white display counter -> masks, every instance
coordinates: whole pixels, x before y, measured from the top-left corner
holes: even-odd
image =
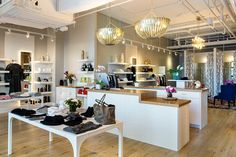
[[[110,104],[114,104],[116,107],[116,118],[124,122],[124,136],[132,139],[151,144],[172,150],[176,151],[180,150],[183,146],[189,142],[189,105],[190,101],[186,100],[166,101],[161,98],[156,98],[156,92],[147,91],[127,90],[113,90],[109,91],[97,90],[88,90],[88,106],[93,106],[95,99],[100,99],[106,93],[106,97],[105,101]]]
[[[177,92],[175,93],[173,93],[173,97],[175,97],[181,99],[186,99],[191,100],[191,102],[189,106],[190,117],[190,121],[191,127],[202,129],[203,128],[208,124],[208,89],[204,88],[200,89],[188,89],[176,88]],[[166,90],[165,92],[165,87],[161,87],[157,86],[151,87],[124,87],[127,89],[137,90],[156,91],[158,97],[166,97],[167,95]]]

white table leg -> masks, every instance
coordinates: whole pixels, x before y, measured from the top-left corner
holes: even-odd
[[[68,138],[68,139],[70,142],[72,146],[73,150],[73,157],[80,157],[80,151],[82,144],[85,140],[87,138],[78,138],[78,140],[76,136],[75,138]]]
[[[119,136],[118,139],[119,137],[118,145],[119,149],[118,147],[118,157],[123,157],[123,124],[122,124],[117,128],[119,132]]]
[[[8,116],[8,155],[11,155],[12,153],[12,126],[13,118],[10,116]]]
[[[49,132],[49,142],[52,142],[53,140],[53,133],[51,132]]]

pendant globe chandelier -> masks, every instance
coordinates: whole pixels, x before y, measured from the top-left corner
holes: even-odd
[[[109,23],[106,27],[98,29],[97,33],[96,34],[98,40],[101,44],[110,46],[113,45],[119,44],[123,39],[124,34],[123,30],[117,27],[109,21]]]
[[[135,24],[135,30],[138,35],[142,38],[145,39],[152,38],[161,37],[166,33],[168,26],[170,22],[170,19],[165,17],[158,17],[152,12],[146,16],[146,17],[139,21]]]
[[[192,39],[192,46],[197,49],[203,49],[201,48],[205,47],[205,40],[197,35]],[[198,23],[198,34],[199,32],[199,21],[201,21],[201,18],[198,16],[196,19]]]
[[[192,45],[194,48],[201,49],[204,47],[205,47],[205,40],[200,37],[198,35],[196,36],[192,39]]]

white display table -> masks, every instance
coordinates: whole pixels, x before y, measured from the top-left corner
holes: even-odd
[[[42,124],[41,124],[39,120],[33,121],[30,120],[24,117],[20,116],[10,113],[8,113],[8,155],[11,155],[12,153],[12,126],[13,120],[14,118],[34,126],[40,128],[49,132],[49,141],[52,141],[52,133],[64,137],[69,140],[73,148],[73,151],[74,157],[80,157],[80,149],[82,144],[87,138],[106,132],[111,130],[116,129],[118,130],[119,138],[118,144],[119,146],[118,157],[123,157],[123,124],[124,123],[116,121],[118,122],[115,124],[109,125],[105,125],[95,130],[93,130],[80,134],[75,134],[62,130],[67,126],[65,125],[53,126],[49,126]],[[92,119],[87,119],[90,120],[94,120]]]

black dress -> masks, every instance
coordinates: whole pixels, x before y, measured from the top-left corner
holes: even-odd
[[[24,73],[22,68],[21,65],[14,63],[12,63],[8,65],[7,64],[6,71],[9,71],[9,73],[5,74],[5,82],[9,82],[10,83],[9,87],[10,87],[9,93],[18,92],[22,91],[21,90],[21,82],[24,78]]]

